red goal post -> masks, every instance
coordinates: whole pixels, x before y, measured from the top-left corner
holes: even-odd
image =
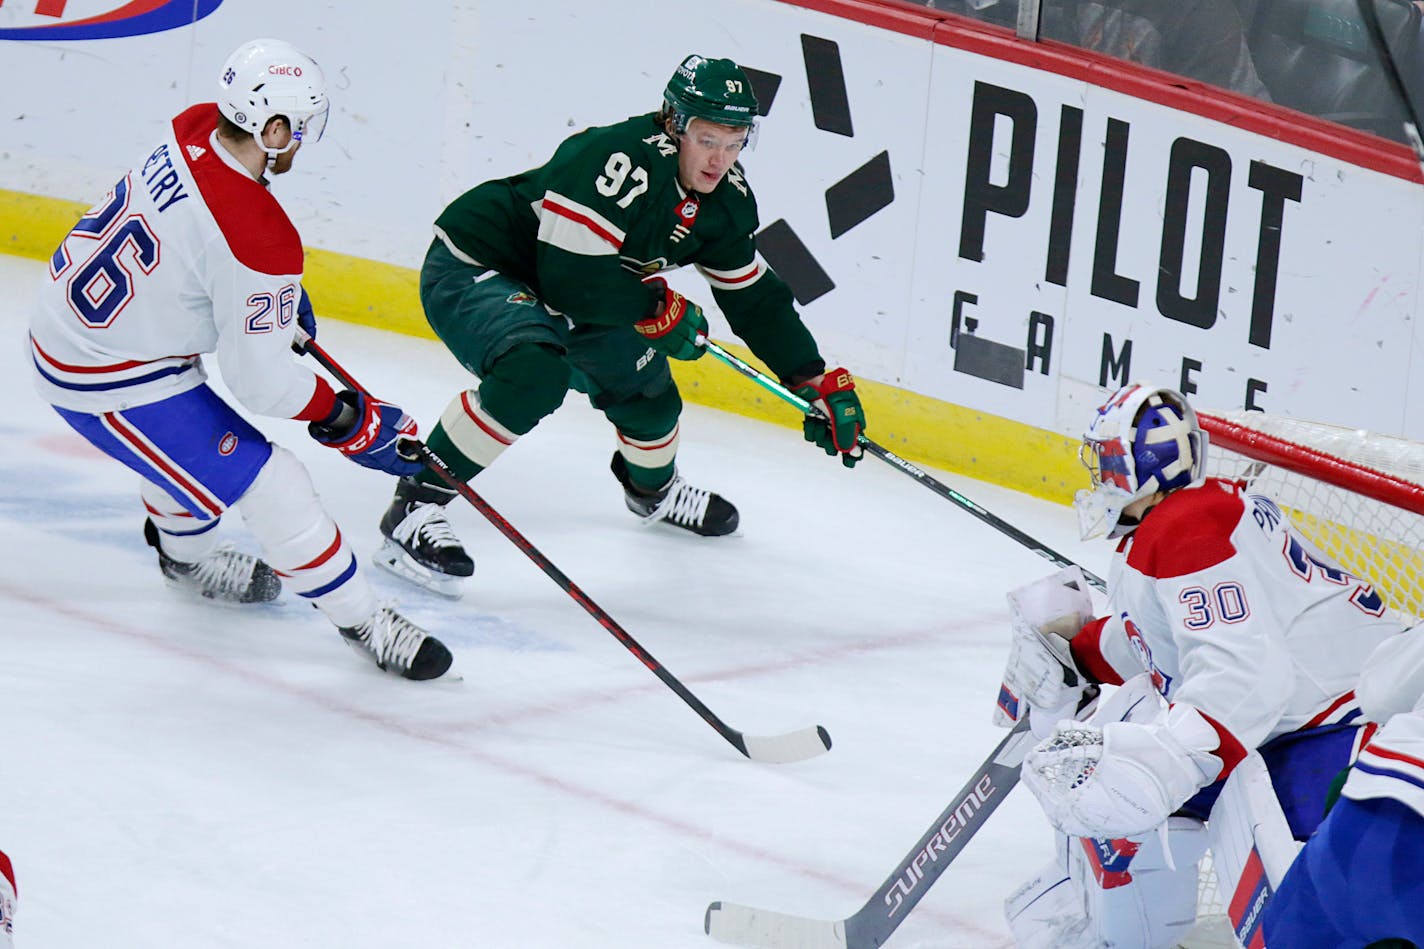
[[[1202,428],[1208,433],[1207,474],[1246,481],[1250,488],[1272,497],[1320,550],[1351,573],[1374,584],[1392,608],[1408,621],[1424,620],[1424,444],[1385,435],[1258,412],[1198,413]]]

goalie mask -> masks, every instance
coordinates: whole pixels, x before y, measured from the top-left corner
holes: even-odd
[[[329,110],[323,72],[315,61],[288,43],[274,39],[257,39],[242,45],[228,58],[219,77],[217,104],[222,114],[237,126],[249,131],[270,160],[304,142],[318,142],[324,130]],[[269,121],[276,116],[286,117],[292,131],[292,138],[283,149],[271,149],[262,142],[262,134]]]
[[[668,82],[664,92],[663,114],[672,119],[672,131],[678,136],[684,134],[693,117],[721,125],[748,129],[746,147],[750,148],[754,140],[759,105],[746,73],[731,59],[710,59],[693,53],[684,59]]]
[[[1090,472],[1093,488],[1077,492],[1074,503],[1079,519],[1081,537],[1086,539],[1106,533],[1110,539],[1127,535],[1138,525],[1135,520],[1122,521],[1122,511],[1133,502],[1160,492],[1171,492],[1190,485],[1202,477],[1207,440],[1198,423],[1196,413],[1181,394],[1173,390],[1135,383],[1118,390],[1098,410],[1084,437],[1079,457]]]

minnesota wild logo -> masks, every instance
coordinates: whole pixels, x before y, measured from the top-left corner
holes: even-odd
[[[532,294],[526,291],[521,290],[513,293],[508,296],[506,302],[512,304],[534,306],[538,304],[538,299]]]

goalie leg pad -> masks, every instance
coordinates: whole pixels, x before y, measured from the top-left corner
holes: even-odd
[[[376,608],[376,598],[352,551],[337,526],[322,507],[306,468],[287,450],[275,445],[270,459],[236,507],[262,547],[266,559],[294,592],[316,604],[339,627],[356,626],[370,617]]]
[[[1194,928],[1198,885],[1197,864],[1207,847],[1203,823],[1189,818],[1171,818],[1165,834],[1153,833],[1139,837],[1104,840],[1057,835],[1057,858],[1008,898],[1005,909],[1018,949],[1168,949],[1179,944]]]
[[[1198,885],[1198,863],[1206,849],[1205,827],[1199,820],[1177,817],[1168,820],[1165,832],[1108,841],[1076,838],[1077,848],[1070,848],[1070,875],[1083,891],[1091,932],[1102,946],[1147,949],[1168,949],[1179,944],[1195,926]]]
[[[1242,945],[1256,945],[1260,940],[1264,910],[1295,857],[1297,846],[1278,797],[1278,791],[1260,753],[1253,753],[1241,761],[1221,787],[1209,816],[1208,833],[1218,891],[1229,922]],[[1296,944],[1276,942],[1277,947]]]
[[[1085,904],[1085,893],[1069,876],[1067,850],[1070,837],[1056,835],[1056,855],[1036,875],[1013,892],[1005,901],[1005,914],[1017,949],[1098,949],[1099,944],[1092,932]]]

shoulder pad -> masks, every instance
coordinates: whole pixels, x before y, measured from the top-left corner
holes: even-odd
[[[298,233],[279,203],[262,184],[230,167],[212,151],[211,135],[216,127],[218,111],[215,104],[207,103],[189,108],[173,120],[172,127],[179,150],[227,244],[236,259],[251,270],[272,275],[302,274],[303,269],[303,250]]]

